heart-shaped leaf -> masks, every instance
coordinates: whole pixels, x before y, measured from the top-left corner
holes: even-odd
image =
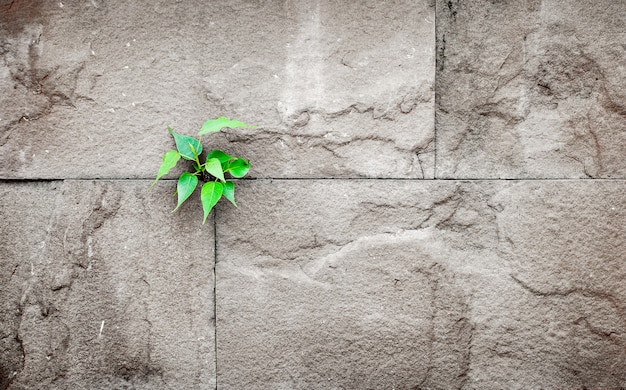
[[[179,178],[177,186],[178,204],[174,210],[178,209],[181,204],[192,194],[196,187],[198,182],[198,177],[188,172],[184,172]]]
[[[248,172],[250,168],[250,162],[240,158],[237,159],[229,163],[228,168],[224,171],[230,173],[233,177],[238,178],[244,177]]]
[[[156,178],[150,187],[154,186],[161,177],[169,172],[177,163],[181,156],[180,153],[175,150],[172,150],[166,153],[165,153],[162,159],[162,163],[160,167]]]
[[[229,161],[237,159],[235,157],[231,156],[220,150],[211,150],[207,155],[207,160],[211,158],[217,158],[220,162],[222,166],[222,170],[227,169]]]
[[[203,224],[205,223],[207,218],[209,214],[213,208],[217,203],[223,194],[223,190],[224,186],[221,182],[208,182],[203,185],[201,191],[201,201],[204,212]]]
[[[223,182],[225,181],[223,169],[219,159],[215,158],[207,158],[207,160],[205,164],[205,168],[207,171],[209,173]]]
[[[168,130],[174,138],[178,151],[183,158],[189,160],[195,160],[202,152],[202,145],[199,140],[193,137],[181,135],[175,132],[168,126]]]
[[[235,202],[235,194],[234,183],[231,181],[226,181],[224,184],[223,195],[226,199],[227,198],[236,208],[237,206]]]
[[[198,134],[198,137],[208,133],[221,131],[220,130],[225,127],[230,128],[236,128],[240,127],[245,128],[255,128],[258,126],[252,126],[236,120],[232,120],[225,117],[219,117],[219,118],[207,121],[203,125],[201,129]]]

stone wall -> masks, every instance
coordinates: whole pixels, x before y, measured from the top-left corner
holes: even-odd
[[[616,0],[394,0],[388,1],[218,0],[210,1],[0,0],[0,389],[384,389],[621,388],[626,381],[626,6]],[[176,171],[149,191],[164,152],[175,146],[165,127],[193,136],[204,121],[222,115],[260,126],[254,129],[230,129],[205,137],[205,145],[251,159],[250,178],[236,181],[238,208],[221,203],[204,226],[198,193],[173,214]]]

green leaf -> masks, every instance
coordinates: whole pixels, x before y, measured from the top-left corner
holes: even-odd
[[[248,172],[250,168],[250,162],[240,158],[238,158],[230,163],[229,162],[228,168],[224,171],[230,173],[233,177],[238,178],[244,177]]]
[[[220,130],[225,127],[230,128],[236,128],[240,127],[245,128],[255,128],[258,126],[252,126],[236,120],[232,120],[225,117],[219,117],[219,118],[207,121],[203,125],[201,129],[198,134],[198,137],[208,133],[221,131]]]
[[[221,197],[223,193],[224,185],[220,182],[208,182],[203,185],[201,191],[201,201],[204,212],[203,224],[205,223],[207,218],[209,214],[213,208],[217,203]]]
[[[178,200],[178,204],[174,210],[178,209],[183,202],[192,194],[196,187],[198,182],[198,177],[188,172],[184,172],[179,178],[177,186]]]
[[[202,153],[202,145],[199,140],[193,137],[181,135],[175,132],[168,126],[168,130],[174,138],[177,148],[180,154],[184,159],[191,160],[195,160],[197,156]]]
[[[181,156],[176,150],[172,150],[166,153],[165,153],[162,159],[162,163],[160,167],[156,178],[150,187],[154,186],[161,177],[169,172],[177,163]]]
[[[216,158],[207,158],[207,160],[205,164],[205,167],[206,171],[223,182],[225,181],[224,174],[221,163],[219,162],[221,161]]]
[[[223,196],[226,198],[236,207],[237,207],[235,200],[234,183],[231,181],[227,181],[224,183]]]
[[[231,160],[235,160],[236,158],[227,154],[220,150],[211,150],[207,155],[207,160],[211,158],[217,158],[220,162],[222,166],[222,170],[227,169],[228,165],[228,164]]]

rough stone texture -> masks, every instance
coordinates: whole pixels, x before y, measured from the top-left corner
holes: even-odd
[[[213,290],[213,228],[209,225],[201,227],[197,200],[182,207],[176,219],[171,216],[171,206],[162,200],[170,198],[174,183],[165,184],[148,193],[148,181],[67,181],[39,183],[1,183],[0,188],[0,231],[3,238],[0,242],[0,302],[0,389],[15,389],[207,388],[215,385]]]
[[[46,239],[46,228],[50,218],[51,210],[48,206],[55,201],[57,183],[41,183],[29,185],[10,185],[3,182],[0,186],[0,246],[0,389],[6,389],[8,385],[23,368],[24,364],[24,347],[18,333],[22,312],[22,303],[26,280],[28,280],[31,272],[30,263],[37,260],[41,255],[42,244]],[[33,204],[35,199],[39,202]]]
[[[600,181],[532,182],[513,184],[497,192],[490,201],[490,206],[496,210],[499,242],[498,251],[511,270],[510,276],[511,285],[477,304],[476,348],[471,349],[473,354],[485,357],[483,361],[474,366],[476,374],[473,383],[479,388],[502,383],[504,387],[518,386],[526,381],[534,387],[553,388],[613,388],[626,386],[626,217],[625,181]],[[503,362],[497,366],[487,364],[489,360]]]
[[[217,335],[219,388],[272,388],[276,389],[379,388],[593,388],[626,386],[626,285],[626,213],[623,181],[451,182],[322,180],[318,181],[247,181],[240,191],[238,210],[223,206],[217,216]]]
[[[481,1],[437,0],[437,105],[436,109],[437,137],[437,178],[626,178],[626,44],[626,9],[623,2],[610,0],[588,1],[544,0],[510,1]]]
[[[235,130],[211,137],[214,145],[253,160],[253,177],[391,177],[432,178],[434,174],[434,5],[425,0],[354,3],[327,1],[169,1],[70,1],[0,0],[0,178],[147,178],[155,175],[162,154],[174,145],[165,128],[170,124],[179,132],[194,135],[204,120],[224,115],[262,126],[252,130]]]
[[[599,0],[393,0],[389,1],[163,0],[0,0],[0,390],[47,389],[429,389],[626,388],[626,162],[626,10],[621,1]],[[218,148],[252,160],[251,180],[237,180],[238,209],[220,202],[215,221],[200,225],[202,214],[197,194],[173,215],[175,182],[166,181],[147,191],[165,152],[175,146],[165,126],[193,135],[204,121],[221,115],[260,125],[257,129],[235,129],[205,137],[205,149]]]

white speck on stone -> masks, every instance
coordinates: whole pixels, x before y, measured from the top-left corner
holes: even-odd
[[[131,104],[134,108],[136,106],[135,102],[132,102]]]
[[[87,254],[88,258],[91,258],[93,255],[93,245],[92,247],[93,240],[91,236],[89,236],[87,240],[88,248]]]
[[[122,93],[122,96],[126,97],[126,94],[124,93]]]
[[[62,8],[64,7],[64,4],[61,2],[59,2],[59,7]]]
[[[130,42],[127,42],[126,45],[128,47],[130,47]]]
[[[124,69],[129,69],[129,66],[124,66]]]
[[[273,77],[277,79],[280,77],[276,74],[274,74]]]
[[[95,52],[92,50],[91,49],[91,53],[94,57],[95,56]]]

